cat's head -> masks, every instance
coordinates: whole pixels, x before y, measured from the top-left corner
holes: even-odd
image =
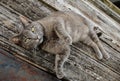
[[[23,47],[26,49],[30,50],[35,48],[40,44],[43,42],[43,34],[44,34],[42,25],[36,21],[34,22],[30,21],[30,20],[23,16],[20,16],[20,20],[22,21],[23,25],[23,27],[18,35],[13,36],[10,40],[14,43]]]

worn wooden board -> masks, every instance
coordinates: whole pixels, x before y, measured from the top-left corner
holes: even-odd
[[[103,18],[103,13],[95,11],[94,9],[92,10],[91,11],[92,7],[89,11],[88,4],[86,7],[84,2],[78,1],[76,3],[72,1],[66,0],[67,3],[71,5],[75,6],[75,8],[79,8],[84,14],[86,16],[91,19],[92,22],[103,26],[100,26],[103,31],[105,32],[101,38],[102,42],[102,43],[109,54],[110,54],[111,58],[108,60],[102,60],[100,61],[95,58],[93,50],[89,47],[81,43],[74,44],[71,48],[71,54],[64,66],[64,72],[67,74],[66,77],[69,81],[119,81],[120,77],[120,70],[119,72],[120,66],[120,56],[119,47],[115,44],[110,39],[116,37],[111,34],[117,35],[116,34],[118,35],[119,30],[117,30],[118,28],[118,22],[116,26],[116,24],[111,25],[109,22],[110,22],[109,18]],[[21,27],[21,23],[18,17],[20,13],[21,14],[22,14],[33,20],[35,20],[40,19],[54,11],[59,10],[72,10],[64,5],[59,3],[60,2],[54,2],[57,0],[48,0],[50,1],[44,0],[45,2],[43,3],[43,1],[41,2],[30,0],[27,1],[23,0],[15,0],[14,2],[11,0],[0,0],[1,1],[0,8],[0,28],[1,26],[0,35],[0,48],[4,49],[5,50],[13,52],[14,55],[19,58],[30,63],[35,66],[49,72],[54,73],[54,56],[42,51],[38,51],[36,52],[38,57],[37,56],[37,61],[35,64],[35,59],[32,59],[31,54],[33,54],[23,48],[17,46],[9,42],[8,39],[9,38],[17,33],[19,28]],[[25,8],[24,6],[29,6],[29,10],[32,11],[32,10],[35,11],[34,14],[30,12],[24,12]],[[93,13],[94,10],[97,20],[96,22],[94,18],[93,18],[91,14]],[[9,25],[2,21],[10,21]],[[44,11],[44,15],[43,16],[35,15],[38,14],[42,14]],[[106,30],[107,27],[115,32],[110,33],[112,32],[110,30]],[[16,6],[16,5],[20,7],[18,9]],[[48,5],[49,3],[51,5],[48,7]],[[43,11],[40,10],[43,8]],[[115,48],[118,48],[116,51]],[[19,6],[22,4],[23,6]],[[104,27],[105,25],[106,27],[105,29]],[[38,5],[42,4],[41,6]],[[51,6],[53,7],[50,8],[50,7]],[[114,22],[116,23],[114,20],[113,24]],[[47,5],[45,4],[46,3],[47,3]],[[32,5],[35,4],[34,6]],[[54,6],[54,10],[53,8]]]
[[[95,7],[97,7],[103,11],[104,12],[111,17],[116,21],[119,23],[120,21],[120,9],[115,6],[116,5],[112,4],[113,3],[108,0],[88,0],[93,4],[97,6]],[[114,2],[115,0],[112,1]],[[104,2],[104,3],[103,4],[103,2]]]
[[[32,65],[27,63],[23,61],[22,61],[19,59],[18,59],[9,52],[8,52],[4,50],[0,49],[0,81],[62,81],[58,79],[54,76],[48,73],[44,72],[44,71],[37,68],[33,66],[30,66]]]
[[[50,13],[51,12],[55,10],[53,9],[48,6],[44,5],[44,3],[39,2],[36,0],[26,0],[28,1],[24,0],[0,0],[1,2],[7,5],[16,11],[26,16],[27,17],[28,17],[33,20],[35,19],[39,19],[44,17]]]

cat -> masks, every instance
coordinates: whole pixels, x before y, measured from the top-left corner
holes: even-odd
[[[66,61],[70,54],[70,44],[71,46],[73,42],[74,43],[80,41],[84,43],[89,46],[91,46],[94,50],[98,59],[103,59],[103,57],[107,59],[110,58],[109,54],[105,51],[94,29],[95,29],[95,26],[90,25],[90,23],[84,18],[80,15],[76,13],[72,12],[67,12],[69,11],[64,12],[59,11],[55,12],[54,12],[48,16],[40,20],[34,21],[31,22],[30,20],[23,16],[20,16],[20,20],[21,20],[24,26],[24,27],[21,32],[17,35],[12,37],[11,40],[14,43],[20,45],[25,48],[29,50],[36,48],[40,45],[41,49],[45,51],[56,55],[55,60],[55,70],[56,74],[59,79],[63,78],[65,75],[63,71],[63,65],[65,61]]]

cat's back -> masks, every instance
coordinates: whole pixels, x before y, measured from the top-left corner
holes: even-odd
[[[49,17],[56,18],[60,19],[58,18],[63,18],[63,20],[67,20],[67,21],[71,20],[75,20],[75,22],[78,21],[84,21],[84,18],[80,15],[76,13],[71,11],[66,11],[64,12],[60,11],[56,11],[58,12],[53,12]]]
[[[78,14],[74,12],[67,11],[65,12],[55,12],[52,16],[56,18],[56,20],[58,20],[60,19],[58,18],[63,19],[64,23],[65,26],[64,26],[67,33],[72,37],[73,41],[74,42],[78,41],[81,37],[83,39],[85,37],[84,34],[87,35],[85,34],[89,32],[89,29],[87,25],[87,20],[85,18]]]
[[[57,22],[61,23],[58,21],[62,20],[63,21],[66,32],[72,37],[73,41],[77,41],[81,36],[83,34],[89,31],[86,25],[86,21],[85,18],[84,18],[80,15],[73,12],[67,11],[63,12],[59,11],[58,12],[54,12],[48,16],[40,20],[40,22],[45,28],[46,32],[46,36],[50,36],[49,37],[53,36],[53,33],[52,33],[55,23]]]
[[[78,21],[84,21],[84,18],[80,15],[76,13],[71,11],[66,11],[64,12],[60,11],[56,11],[58,12],[54,12],[49,15],[41,20],[44,21],[42,20],[47,21],[47,20],[50,21],[50,20],[55,21],[53,20],[57,21],[61,18],[64,20],[70,21],[71,19],[72,21],[75,20],[75,22]]]
[[[79,27],[83,27],[81,26],[86,25],[86,21],[85,18],[84,18],[80,15],[76,13],[71,11],[66,11],[64,12],[60,11],[56,11],[58,12],[54,12],[48,16],[42,19],[41,22],[43,22],[43,23],[47,25],[52,26],[52,24],[53,24],[60,21],[61,20],[63,20],[65,25],[68,26],[66,25],[70,25],[70,27],[74,27],[75,28],[79,26]],[[46,23],[47,23],[48,24],[46,24]]]

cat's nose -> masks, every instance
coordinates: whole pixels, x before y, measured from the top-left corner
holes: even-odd
[[[41,38],[39,36],[35,36],[34,40],[35,39],[36,40]]]

